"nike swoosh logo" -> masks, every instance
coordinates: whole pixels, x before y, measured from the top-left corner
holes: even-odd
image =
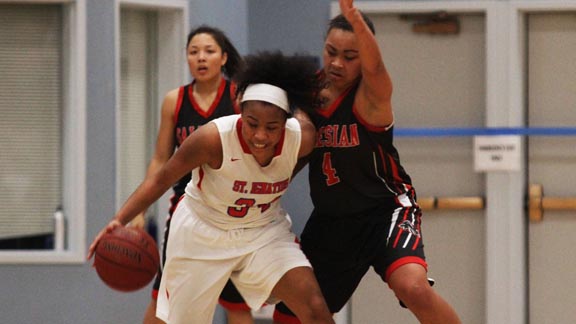
[[[233,162],[240,160],[239,158],[231,158],[230,161]]]

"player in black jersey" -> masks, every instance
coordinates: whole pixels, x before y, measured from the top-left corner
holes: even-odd
[[[398,153],[393,144],[393,115],[391,103],[392,83],[381,56],[374,34],[374,28],[369,19],[353,6],[353,0],[340,0],[341,15],[331,20],[325,41],[323,56],[324,66],[321,74],[326,86],[320,93],[321,107],[310,116],[317,129],[317,139],[313,153],[309,157],[309,182],[314,209],[301,236],[301,247],[311,262],[331,312],[336,313],[345,305],[371,266],[389,286],[402,303],[409,308],[421,323],[460,323],[460,319],[450,305],[436,293],[427,280],[427,267],[422,243],[421,212],[410,178],[401,165]],[[276,309],[274,317],[277,323],[299,323],[285,306],[281,304]]]
[[[203,25],[192,30],[189,34],[187,40],[187,60],[190,72],[194,80],[190,83],[168,92],[162,105],[161,121],[154,154],[147,171],[147,178],[161,168],[185,139],[199,127],[218,117],[239,113],[239,109],[235,101],[235,85],[229,80],[243,67],[243,59],[224,33],[219,29]],[[250,309],[232,283],[229,281],[220,297],[220,303],[226,310],[229,324],[252,324],[253,320]],[[166,219],[162,251],[164,263],[171,217],[178,202],[191,178],[189,174],[173,185],[173,194],[170,199],[169,215]],[[157,296],[163,271],[160,268],[153,286],[152,299],[147,309],[144,324],[164,323],[155,316]],[[139,224],[143,226],[144,215],[140,215],[137,219]]]

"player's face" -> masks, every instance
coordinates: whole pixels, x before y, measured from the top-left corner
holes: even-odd
[[[354,83],[360,75],[361,69],[357,39],[354,33],[340,29],[333,28],[328,34],[325,41],[323,53],[323,59],[324,65],[323,69],[327,78],[331,85],[337,89],[345,89]]]
[[[253,155],[263,157],[270,158],[275,152],[276,147],[283,135],[287,116],[285,111],[274,105],[260,101],[245,101],[242,106],[242,135],[244,140],[248,145]]]
[[[191,75],[198,82],[213,80],[215,78],[219,78],[221,74],[221,68],[226,63],[227,57],[226,53],[223,53],[221,48],[211,34],[201,33],[196,35],[191,39],[187,49],[187,59]]]

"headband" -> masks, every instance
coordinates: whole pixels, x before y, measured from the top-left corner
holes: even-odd
[[[289,108],[287,95],[286,91],[276,86],[268,84],[262,83],[252,84],[247,87],[242,96],[241,103],[252,100],[262,101],[267,102],[273,104],[277,106],[288,113],[290,113]]]

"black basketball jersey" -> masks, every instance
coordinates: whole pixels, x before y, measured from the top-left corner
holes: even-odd
[[[393,145],[393,128],[388,129],[371,126],[364,122],[354,109],[354,100],[358,86],[355,85],[343,93],[331,106],[313,113],[311,118],[317,129],[317,137],[314,151],[311,155],[309,165],[309,179],[311,190],[311,197],[317,212],[323,215],[330,214],[350,214],[365,211],[375,207],[392,198],[407,191],[411,186],[411,179],[400,163],[398,152]]]
[[[174,132],[176,147],[179,147],[186,138],[199,127],[207,123],[216,118],[239,113],[239,108],[233,99],[235,96],[235,85],[230,81],[223,78],[215,100],[207,111],[201,109],[194,98],[193,93],[193,83],[180,87],[175,115],[175,128]],[[173,187],[176,197],[180,197],[184,192],[186,186],[192,177],[190,173],[177,182]]]

